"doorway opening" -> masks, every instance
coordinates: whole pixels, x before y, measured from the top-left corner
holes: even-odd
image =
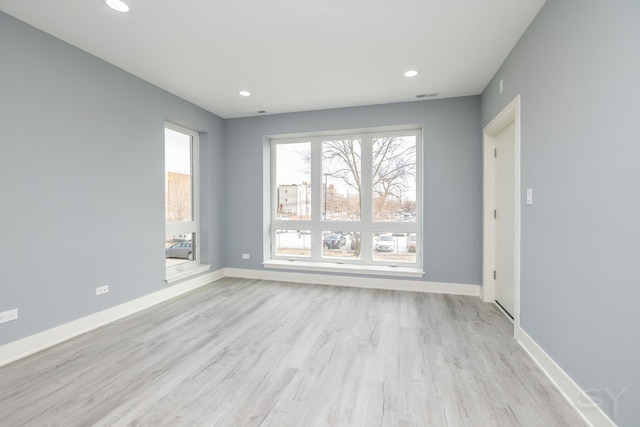
[[[520,296],[521,198],[521,166],[520,157],[521,149],[520,94],[483,128],[483,258],[482,298],[486,302],[496,303],[514,322],[514,331],[518,332],[520,323]]]

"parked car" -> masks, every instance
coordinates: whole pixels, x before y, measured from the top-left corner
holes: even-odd
[[[166,249],[166,258],[182,258],[186,259],[193,260],[192,242],[179,242],[172,245]]]
[[[392,235],[385,234],[377,237],[374,242],[374,246],[376,251],[389,252],[394,250],[395,243],[394,239]]]
[[[416,252],[416,234],[414,233],[410,233],[407,235],[406,244],[407,250],[412,253]]]
[[[323,240],[323,246],[329,249],[338,249],[342,246],[346,244],[346,237],[341,234],[333,233],[326,236]]]

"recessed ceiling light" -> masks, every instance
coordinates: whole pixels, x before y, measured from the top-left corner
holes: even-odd
[[[238,94],[244,97],[247,97],[251,95],[251,93],[245,90],[242,90],[238,92]]]
[[[114,10],[125,13],[129,11],[129,6],[122,1],[120,0],[106,0],[106,4]]]
[[[404,73],[405,78],[406,77],[414,77],[418,75],[419,71],[415,70],[409,70]]]

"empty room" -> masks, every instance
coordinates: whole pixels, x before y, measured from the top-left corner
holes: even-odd
[[[220,2],[149,0],[0,0],[0,188],[3,240],[0,253],[0,426],[526,426],[640,426],[640,309],[640,132],[640,3],[636,0],[423,0]]]

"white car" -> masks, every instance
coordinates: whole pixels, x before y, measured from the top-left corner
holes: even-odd
[[[395,242],[393,236],[384,234],[379,236],[375,239],[374,246],[376,251],[387,252],[393,251],[395,246]]]
[[[192,242],[179,242],[172,245],[166,249],[166,258],[182,258],[186,259],[193,260]]]

